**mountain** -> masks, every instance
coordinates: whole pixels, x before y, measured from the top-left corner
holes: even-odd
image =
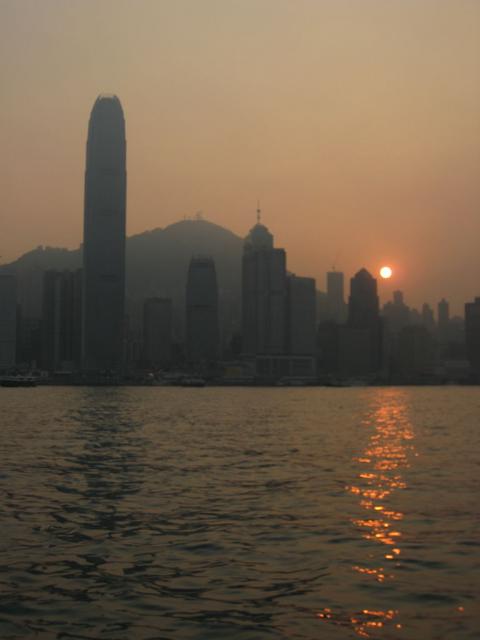
[[[163,229],[156,229],[126,238],[126,284],[127,310],[132,328],[140,329],[143,302],[146,297],[155,296],[172,297],[174,304],[175,323],[181,336],[183,330],[186,277],[189,262],[192,256],[204,255],[213,257],[216,266],[220,298],[221,322],[226,335],[239,326],[240,303],[242,239],[227,229],[202,219],[179,221]],[[40,246],[7,265],[0,266],[0,272],[8,272],[17,274],[18,296],[24,316],[39,317],[41,312],[41,304],[43,273],[49,269],[75,269],[81,267],[81,251]]]

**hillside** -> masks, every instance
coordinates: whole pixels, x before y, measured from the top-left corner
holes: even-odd
[[[183,220],[165,228],[148,231],[127,238],[126,249],[127,276],[126,280],[127,312],[134,327],[139,327],[143,302],[146,297],[158,295],[173,297],[177,325],[181,334],[183,325],[183,310],[187,270],[190,259],[193,255],[208,255],[215,259],[220,296],[222,324],[228,333],[230,327],[238,324],[239,310],[242,239],[223,227],[204,220]],[[1,265],[0,270],[16,273],[18,281],[18,299],[26,316],[39,316],[41,307],[41,288],[43,272],[49,269],[75,269],[81,266],[80,249],[72,251],[60,248],[38,247],[7,265]]]

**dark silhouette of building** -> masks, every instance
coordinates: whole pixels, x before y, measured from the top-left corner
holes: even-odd
[[[377,280],[365,269],[360,269],[351,280],[347,327],[340,327],[339,340],[339,370],[342,375],[361,376],[377,373],[382,369],[383,343],[383,335],[381,321],[379,314],[379,300],[377,292]]]
[[[287,352],[291,355],[297,355],[314,356],[316,349],[316,294],[315,279],[307,277],[300,277],[290,273],[287,278],[287,325],[288,347]]]
[[[327,292],[323,291],[317,289],[316,294],[316,320],[317,324],[326,322],[330,322],[330,319],[328,303]]]
[[[285,354],[287,345],[287,327],[286,306],[287,290],[286,257],[284,249],[274,248],[272,235],[265,226],[261,224],[258,219],[257,223],[250,231],[245,240],[242,262],[242,329],[244,354],[252,356],[259,354],[266,355]]]
[[[167,367],[171,364],[172,358],[172,318],[173,308],[171,299],[154,297],[146,300],[144,306],[143,343],[143,359],[146,365],[152,367]]]
[[[317,339],[316,332],[316,286],[315,279],[307,277],[300,277],[290,273],[287,277],[287,353],[289,357],[289,369],[288,376],[293,377],[313,377],[316,372],[316,343]]]
[[[449,305],[448,301],[443,298],[438,304],[438,326],[440,331],[444,331],[447,330],[449,322]]]
[[[328,320],[335,322],[338,324],[343,324],[347,318],[348,308],[344,299],[344,274],[341,272],[335,271],[327,272],[327,308]]]
[[[393,291],[393,300],[386,303],[383,307],[382,314],[386,321],[388,331],[392,336],[396,336],[402,329],[411,323],[411,317],[410,308],[405,304],[403,294],[401,291]]]
[[[435,331],[435,323],[434,314],[433,310],[427,302],[422,305],[421,319],[422,325],[429,331],[433,334]]]
[[[286,274],[286,255],[284,249],[274,247],[273,236],[265,226],[260,223],[260,211],[257,209],[257,222],[245,238],[242,262],[242,297],[243,361],[249,367],[250,375],[273,380],[281,378],[302,377],[313,377],[315,373],[316,329],[316,297],[315,280]]]
[[[41,367],[49,371],[73,371],[80,369],[81,359],[81,336],[82,274],[80,269],[74,272],[49,270],[44,274],[41,331]]]
[[[16,362],[16,341],[17,319],[16,277],[12,274],[0,274],[0,370],[4,369],[8,369],[14,366]]]
[[[435,354],[434,342],[432,334],[425,326],[417,325],[405,326],[400,332],[398,338],[398,348],[396,353],[395,368],[395,372],[401,375],[403,381],[415,383],[421,382],[423,378],[429,380],[433,373]]]
[[[448,342],[449,338],[450,317],[449,310],[449,303],[443,298],[438,304],[437,308],[438,310],[437,316],[438,320],[438,335],[440,342],[444,344]]]
[[[413,315],[410,308],[405,304],[402,291],[393,291],[393,300],[389,301],[384,305],[382,310],[383,328],[384,362],[390,375],[397,371],[398,367],[399,336],[403,329],[411,325]]]
[[[17,306],[17,365],[28,369],[39,367],[41,362],[41,342],[42,338],[41,331],[41,318],[33,317],[25,317],[23,314],[23,309],[21,305]]]
[[[84,299],[83,336],[84,368],[92,370],[121,370],[124,360],[125,255],[126,195],[126,149],[124,116],[119,99],[115,96],[102,95],[97,98],[92,110],[89,123],[86,156],[84,228],[83,262],[84,268]]]
[[[480,297],[476,297],[474,301],[465,304],[465,333],[467,357],[473,372],[478,376],[480,376]]]
[[[338,374],[339,370],[339,351],[340,331],[345,328],[334,322],[325,321],[319,323],[317,331],[317,372],[325,374]]]
[[[348,325],[357,328],[368,329],[379,324],[379,300],[377,292],[377,280],[364,268],[357,272],[350,282],[350,291],[348,315]]]
[[[187,358],[190,363],[203,364],[213,363],[218,360],[219,344],[218,297],[218,291],[215,264],[211,257],[193,257],[189,265],[186,292],[186,336]]]

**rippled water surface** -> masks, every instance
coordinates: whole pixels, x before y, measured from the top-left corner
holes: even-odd
[[[0,389],[0,638],[129,639],[343,639],[363,637],[416,640],[480,638],[479,575],[480,388],[443,388],[288,389],[78,388]]]

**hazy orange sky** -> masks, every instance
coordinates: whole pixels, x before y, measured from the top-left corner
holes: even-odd
[[[394,266],[395,277],[380,286],[383,299],[399,287],[413,305],[448,297],[457,313],[465,301],[480,293],[480,0],[0,0],[0,254],[4,263],[39,244],[75,248],[82,240],[85,146],[88,115],[98,93],[117,93],[124,107],[127,130],[128,195],[128,234],[166,225],[202,210],[205,217],[244,236],[254,222],[257,197],[261,200],[264,220],[287,253],[289,270],[317,277],[317,286],[324,289],[324,273],[334,262],[349,277],[362,265],[376,272],[383,262]]]

